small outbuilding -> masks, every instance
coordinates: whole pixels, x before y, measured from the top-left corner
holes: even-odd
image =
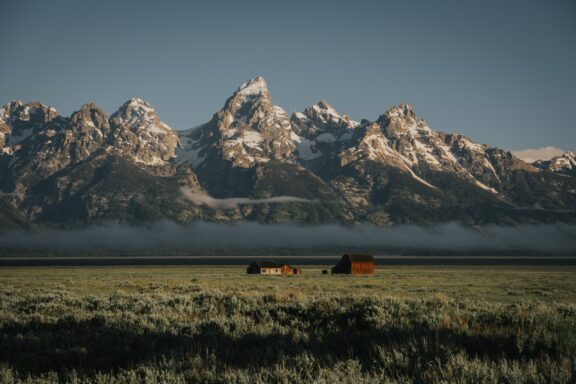
[[[332,274],[347,274],[370,275],[374,273],[375,263],[373,255],[361,254],[344,254],[338,264],[332,268]]]
[[[303,274],[303,270],[301,268],[293,267],[287,264],[284,264],[289,267],[287,275],[288,274]],[[290,271],[291,269],[291,273]]]
[[[248,274],[255,274],[278,275],[283,275],[302,274],[302,270],[299,268],[295,268],[288,264],[281,264],[274,261],[266,261],[258,260],[253,262],[248,266],[247,271]]]

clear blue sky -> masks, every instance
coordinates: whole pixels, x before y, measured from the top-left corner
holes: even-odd
[[[267,79],[274,102],[290,112],[299,111],[322,98],[356,119],[374,119],[392,105],[407,101],[436,130],[463,133],[481,142],[513,150],[551,145],[576,151],[576,2],[570,1],[342,1],[139,1],[25,0],[2,2],[1,15],[0,105],[17,98],[27,101],[41,101],[68,115],[86,101],[93,101],[111,113],[129,97],[138,96],[151,102],[163,120],[176,129],[186,129],[208,120],[241,83],[260,74]]]

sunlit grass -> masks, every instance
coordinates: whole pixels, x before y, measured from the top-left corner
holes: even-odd
[[[504,302],[550,300],[557,303],[573,303],[576,296],[576,267],[461,267],[399,266],[379,267],[373,276],[349,276],[321,275],[322,266],[304,266],[304,275],[276,277],[247,275],[243,266],[192,266],[172,267],[100,267],[78,268],[10,268],[0,269],[0,287],[39,289],[60,288],[76,294],[98,293],[103,294],[119,290],[126,292],[140,292],[151,290],[179,291],[188,287],[220,290],[227,293],[262,293],[264,289],[282,291],[293,288],[305,294],[326,295],[344,292],[370,296],[389,296],[405,298],[420,298],[431,297],[440,293],[451,298],[463,298]]]

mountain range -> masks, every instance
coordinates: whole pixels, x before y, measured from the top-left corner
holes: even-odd
[[[75,228],[103,222],[141,223],[168,220],[180,223],[250,221],[269,223],[289,222],[310,224],[367,222],[380,226],[409,223],[426,224],[455,221],[472,226],[491,224],[506,225],[576,221],[576,156],[570,152],[551,160],[526,163],[508,151],[478,143],[461,134],[435,131],[407,103],[391,107],[375,121],[364,120],[357,122],[338,112],[324,100],[292,115],[273,103],[265,79],[258,77],[240,86],[208,122],[197,127],[179,131],[162,122],[151,105],[139,98],[130,99],[110,116],[93,103],[86,103],[69,117],[62,116],[52,107],[39,103],[11,102],[0,108],[0,228],[32,228],[36,226]]]

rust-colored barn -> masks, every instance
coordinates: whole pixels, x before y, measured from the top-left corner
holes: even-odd
[[[282,275],[302,274],[302,270],[299,268],[295,268],[288,264],[281,264],[274,261],[266,261],[258,260],[251,263],[247,268],[247,273],[250,274]]]
[[[375,265],[374,257],[372,255],[360,254],[344,254],[338,264],[332,268],[332,274],[347,274],[370,275],[374,273]]]
[[[292,266],[288,264],[283,264],[281,268],[282,268],[282,273],[285,274],[289,275],[292,274],[303,274],[303,272],[301,268],[297,268]]]

